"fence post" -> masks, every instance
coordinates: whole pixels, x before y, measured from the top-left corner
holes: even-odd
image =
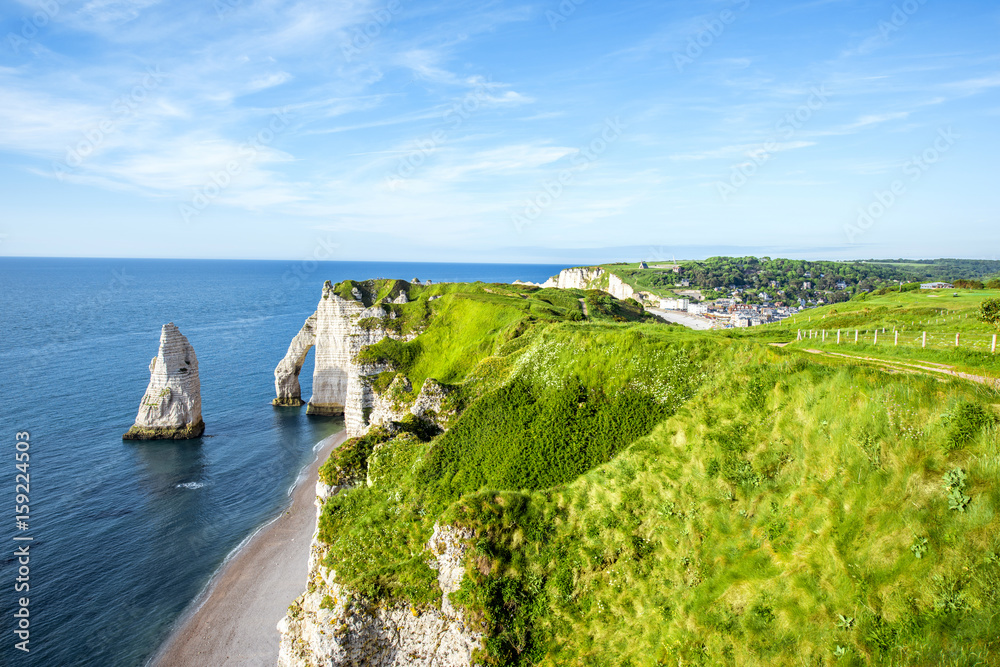
[[[922,348],[926,348],[927,333],[925,330],[922,335]]]
[[[955,340],[955,346],[958,347],[959,345],[960,337],[960,333],[956,333]]]
[[[837,344],[839,345],[841,341],[841,330],[838,329],[837,334]]]
[[[797,332],[797,341],[801,341],[802,340],[801,329],[798,329]]]
[[[825,342],[826,334],[826,330],[822,330],[822,341]]]
[[[998,334],[993,334],[992,339],[991,353],[996,354],[997,335]]]
[[[898,331],[895,331],[894,334],[894,346],[898,346]]]
[[[878,342],[878,334],[879,332],[877,328],[874,333],[874,345],[877,346]]]
[[[855,336],[855,341],[854,341],[857,345],[859,336],[859,331],[860,330],[856,329]]]

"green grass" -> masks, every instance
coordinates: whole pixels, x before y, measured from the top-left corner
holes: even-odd
[[[505,501],[518,512],[492,507],[503,493],[482,493],[462,501],[452,519],[475,529],[477,571],[491,574],[470,579],[464,598],[488,606],[494,588],[538,592],[515,599],[526,608],[521,616],[504,607],[508,623],[526,625],[532,633],[519,654],[512,640],[499,652],[501,664],[514,664],[526,652],[539,664],[698,664],[711,665],[834,664],[836,646],[844,647],[846,664],[990,664],[960,661],[959,653],[996,656],[1000,648],[1000,538],[997,533],[1000,472],[995,426],[982,422],[953,448],[948,414],[997,398],[956,383],[943,386],[925,378],[898,378],[860,368],[833,368],[805,363],[789,354],[759,350],[733,351],[734,372],[721,374],[694,400],[621,455],[567,485]],[[970,471],[968,511],[950,511],[942,475],[957,466]],[[918,560],[909,547],[923,537],[928,551]],[[837,627],[840,615],[854,620],[848,629]]]
[[[326,563],[354,594],[372,601],[405,600],[419,608],[438,604],[440,594],[424,548],[436,521],[472,529],[462,589],[451,597],[486,636],[478,662],[497,665],[987,665],[1000,661],[1000,452],[997,435],[1000,395],[967,382],[884,372],[843,359],[829,360],[765,344],[783,331],[704,333],[641,322],[642,313],[605,304],[581,322],[583,292],[476,285],[466,291],[438,285],[445,297],[431,302],[423,333],[411,343],[379,343],[362,354],[393,361],[417,388],[427,376],[453,384],[464,410],[437,437],[412,421],[398,434],[378,430],[346,443],[320,471],[326,482],[360,481],[329,499],[320,514],[320,539],[330,545]],[[396,379],[395,373],[375,380],[386,391]],[[916,300],[898,310],[922,308]]]
[[[997,290],[917,290],[906,292],[894,292],[808,310],[778,323],[744,329],[727,330],[713,334],[733,339],[791,343],[793,347],[821,349],[827,351],[899,361],[926,361],[954,366],[956,370],[996,377],[1000,374],[1000,349],[996,355],[991,352],[992,337],[998,330],[977,318],[979,306],[985,299],[1000,295]],[[839,329],[842,333],[841,344],[837,346],[836,333]],[[796,342],[797,331],[802,331],[805,340]],[[927,332],[927,349],[923,348],[923,332]],[[960,334],[960,346],[955,348],[955,334]],[[829,332],[825,342],[820,335],[823,330]],[[899,331],[899,345],[895,345],[895,331]],[[876,329],[880,332],[877,346],[874,335]],[[858,330],[859,345],[853,342]],[[809,338],[809,331],[815,332],[815,337]]]

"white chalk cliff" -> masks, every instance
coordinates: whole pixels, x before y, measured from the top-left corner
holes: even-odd
[[[172,322],[162,326],[158,352],[150,363],[150,381],[141,402],[135,423],[122,438],[132,440],[171,439],[186,439],[199,437],[204,431],[201,408],[200,382],[197,357],[191,344]]]
[[[368,413],[376,400],[366,378],[390,369],[388,365],[359,362],[355,356],[365,347],[388,337],[404,340],[412,338],[393,331],[388,323],[396,314],[383,304],[365,305],[363,292],[357,287],[353,287],[350,300],[340,296],[333,285],[326,282],[316,312],[308,318],[300,331],[293,339],[285,356],[275,369],[276,405],[302,405],[298,377],[310,347],[314,349],[313,393],[308,404],[308,413],[322,415],[344,415],[348,436],[362,435],[368,428]],[[407,303],[408,284],[401,281],[397,292],[389,295],[385,302],[399,304]]]
[[[308,578],[309,591],[296,599],[278,625],[280,636],[279,667],[335,667],[361,665],[383,667],[469,667],[473,652],[481,646],[482,635],[468,626],[447,596],[458,590],[464,575],[463,559],[470,534],[454,527],[435,525],[433,534],[426,546],[427,564],[438,571],[438,585],[442,594],[440,609],[433,607],[419,610],[403,602],[392,606],[372,605],[356,599],[336,582],[336,574],[322,565],[326,547],[314,538],[311,550]],[[326,495],[317,497],[317,504],[321,507]],[[318,490],[329,493],[330,488],[325,486]]]
[[[544,288],[577,289],[594,289],[603,290],[618,299],[622,300],[636,297],[636,291],[615,274],[598,267],[577,267],[563,270],[540,285]],[[514,284],[532,284],[518,281]]]
[[[293,406],[300,406],[304,403],[301,398],[301,390],[298,378],[302,367],[309,351],[315,344],[315,328],[317,316],[315,312],[306,320],[298,334],[294,337],[284,357],[274,371],[276,396],[272,403],[276,405]]]

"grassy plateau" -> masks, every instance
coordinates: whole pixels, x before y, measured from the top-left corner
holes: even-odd
[[[424,548],[437,522],[471,529],[462,588],[450,598],[486,637],[474,660],[484,665],[1000,665],[1000,395],[990,387],[949,376],[893,372],[845,358],[809,353],[822,342],[795,341],[797,329],[853,329],[989,333],[993,330],[971,317],[985,291],[889,294],[813,310],[788,323],[745,331],[696,332],[653,320],[633,301],[618,302],[601,292],[480,284],[408,286],[409,303],[392,305],[401,328],[420,334],[408,343],[385,339],[358,355],[394,365],[374,386],[381,391],[399,391],[401,373],[417,392],[427,378],[446,386],[453,415],[444,432],[414,418],[346,442],[320,470],[325,482],[346,485],[322,507],[319,538],[330,548],[325,562],[352,594],[374,603],[408,602],[416,611],[440,604],[440,589]],[[954,363],[981,373],[1000,371],[989,351],[840,345],[838,352]],[[358,288],[369,305],[401,288],[372,281],[337,285],[345,295]]]

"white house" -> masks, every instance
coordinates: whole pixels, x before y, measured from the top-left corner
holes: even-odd
[[[709,304],[699,303],[689,303],[687,310],[688,313],[696,315],[704,315],[708,312]]]
[[[941,282],[933,282],[929,283],[921,284],[921,289],[953,289],[953,285],[949,283]]]

